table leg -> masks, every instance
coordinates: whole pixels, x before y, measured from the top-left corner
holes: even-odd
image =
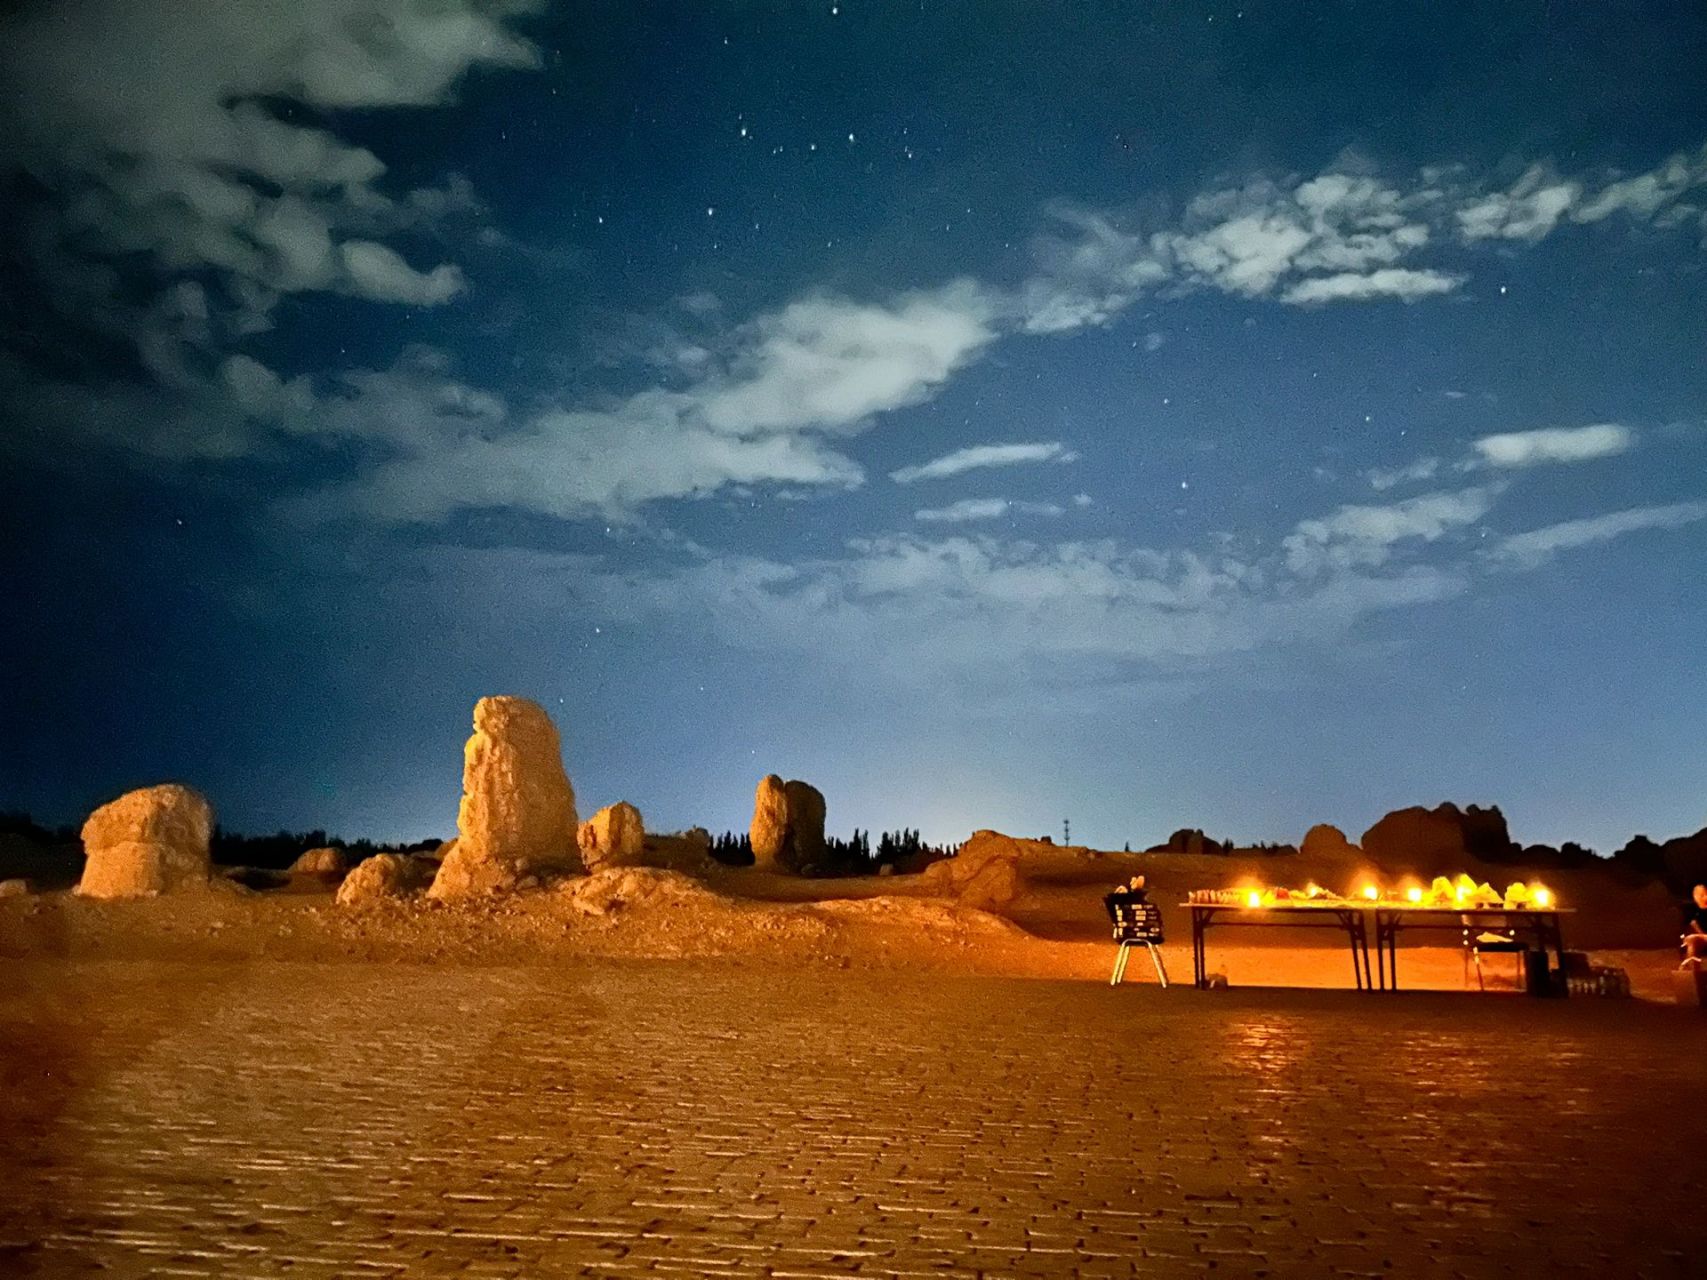
[[[1194,907],[1192,911],[1194,985],[1200,989],[1206,988],[1207,984],[1205,934],[1207,923],[1204,913]]]
[[[1360,991],[1365,990],[1365,976],[1363,962],[1360,956],[1357,936],[1359,919],[1355,912],[1347,911],[1336,912],[1340,924],[1347,934],[1354,971],[1355,988]]]
[[[1397,918],[1389,918],[1386,925],[1386,943],[1388,956],[1387,971],[1389,990],[1396,992],[1400,989],[1397,977],[1397,962],[1396,941],[1399,925]]]

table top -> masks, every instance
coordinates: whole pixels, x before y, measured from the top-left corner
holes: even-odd
[[[1186,908],[1259,913],[1263,912],[1379,911],[1459,916],[1481,914],[1514,915],[1555,915],[1573,913],[1575,908],[1553,906],[1541,907],[1530,905],[1434,905],[1352,899],[1329,900],[1317,899],[1289,899],[1253,906],[1243,903],[1184,902],[1179,905]]]

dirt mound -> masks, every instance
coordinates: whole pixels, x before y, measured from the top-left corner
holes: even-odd
[[[380,902],[402,900],[421,894],[434,880],[434,867],[430,861],[393,853],[381,853],[366,859],[357,865],[345,876],[336,896],[338,906],[365,906]]]
[[[683,914],[727,910],[732,903],[691,877],[674,871],[640,867],[613,867],[562,882],[558,891],[569,905],[580,914],[604,916],[631,908],[675,911]]]
[[[682,835],[646,835],[640,862],[644,866],[698,875],[716,866],[710,854],[711,842],[710,837],[691,831]]]
[[[197,791],[174,783],[132,791],[96,810],[85,823],[81,833],[87,859],[77,892],[84,897],[106,899],[144,897],[207,885],[211,871],[210,843],[213,821],[211,806]]]
[[[877,926],[900,931],[905,935],[935,931],[968,931],[1023,938],[1024,932],[1009,921],[987,911],[956,903],[910,897],[879,896],[870,898],[834,900],[814,904],[813,911],[850,923]]]

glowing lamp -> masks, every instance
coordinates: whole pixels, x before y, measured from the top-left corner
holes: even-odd
[[[1421,903],[1423,896],[1423,891],[1421,887],[1413,885],[1406,890],[1406,898],[1410,903],[1414,904]]]
[[[1373,884],[1366,884],[1361,891],[1364,898],[1371,901],[1379,900],[1379,890],[1377,886]]]
[[[1251,890],[1246,895],[1246,905],[1250,908],[1259,908],[1262,904],[1262,896],[1260,892],[1255,890]]]
[[[1541,886],[1534,886],[1531,891],[1531,899],[1535,906],[1545,909],[1552,905],[1553,899],[1551,891]]]

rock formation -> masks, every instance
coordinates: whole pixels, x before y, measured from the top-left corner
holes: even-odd
[[[508,889],[542,872],[575,872],[581,868],[577,854],[578,824],[573,791],[563,767],[558,733],[542,707],[518,696],[481,698],[474,709],[474,730],[465,747],[463,793],[458,814],[458,834],[433,883],[429,896],[443,899]]]
[[[645,849],[645,836],[642,817],[637,808],[625,801],[599,810],[579,828],[578,837],[581,859],[589,873],[606,867],[638,865],[642,860]]]
[[[76,892],[83,896],[105,899],[140,897],[207,885],[211,871],[210,845],[213,817],[210,805],[198,792],[180,785],[166,784],[130,792],[96,810],[85,823],[81,833],[87,860]]]
[[[349,859],[342,849],[330,846],[307,850],[294,861],[289,870],[291,875],[304,877],[313,876],[329,879],[340,878],[349,871]]]
[[[1346,858],[1355,857],[1361,852],[1357,846],[1351,844],[1345,834],[1335,826],[1327,824],[1317,824],[1306,833],[1299,852],[1307,856],[1339,857]]]
[[[918,879],[931,892],[954,898],[962,905],[1000,914],[1010,907],[1023,889],[1023,880],[1019,867],[1021,844],[1012,838],[991,830],[979,830],[962,846],[957,854],[933,863],[920,873]]]
[[[1457,871],[1469,859],[1498,863],[1512,861],[1521,856],[1521,850],[1511,841],[1503,815],[1497,806],[1483,809],[1473,804],[1463,811],[1449,802],[1430,810],[1415,806],[1389,813],[1365,832],[1361,844],[1365,853],[1386,869],[1405,869],[1425,876]]]
[[[1196,855],[1222,855],[1227,851],[1222,844],[1207,837],[1204,832],[1198,829],[1182,829],[1173,833],[1165,844],[1150,848],[1147,852],[1156,853],[1180,853]]]
[[[750,838],[755,857],[755,865],[761,868],[797,873],[822,862],[825,851],[826,802],[821,792],[803,781],[791,780],[786,783],[774,773],[762,779],[757,788]]]
[[[345,876],[338,890],[335,901],[340,906],[362,906],[378,902],[399,900],[415,896],[427,888],[434,879],[434,868],[430,861],[392,853],[380,853],[361,861]]]
[[[30,886],[26,879],[19,878],[0,880],[0,899],[28,896],[30,892]]]

